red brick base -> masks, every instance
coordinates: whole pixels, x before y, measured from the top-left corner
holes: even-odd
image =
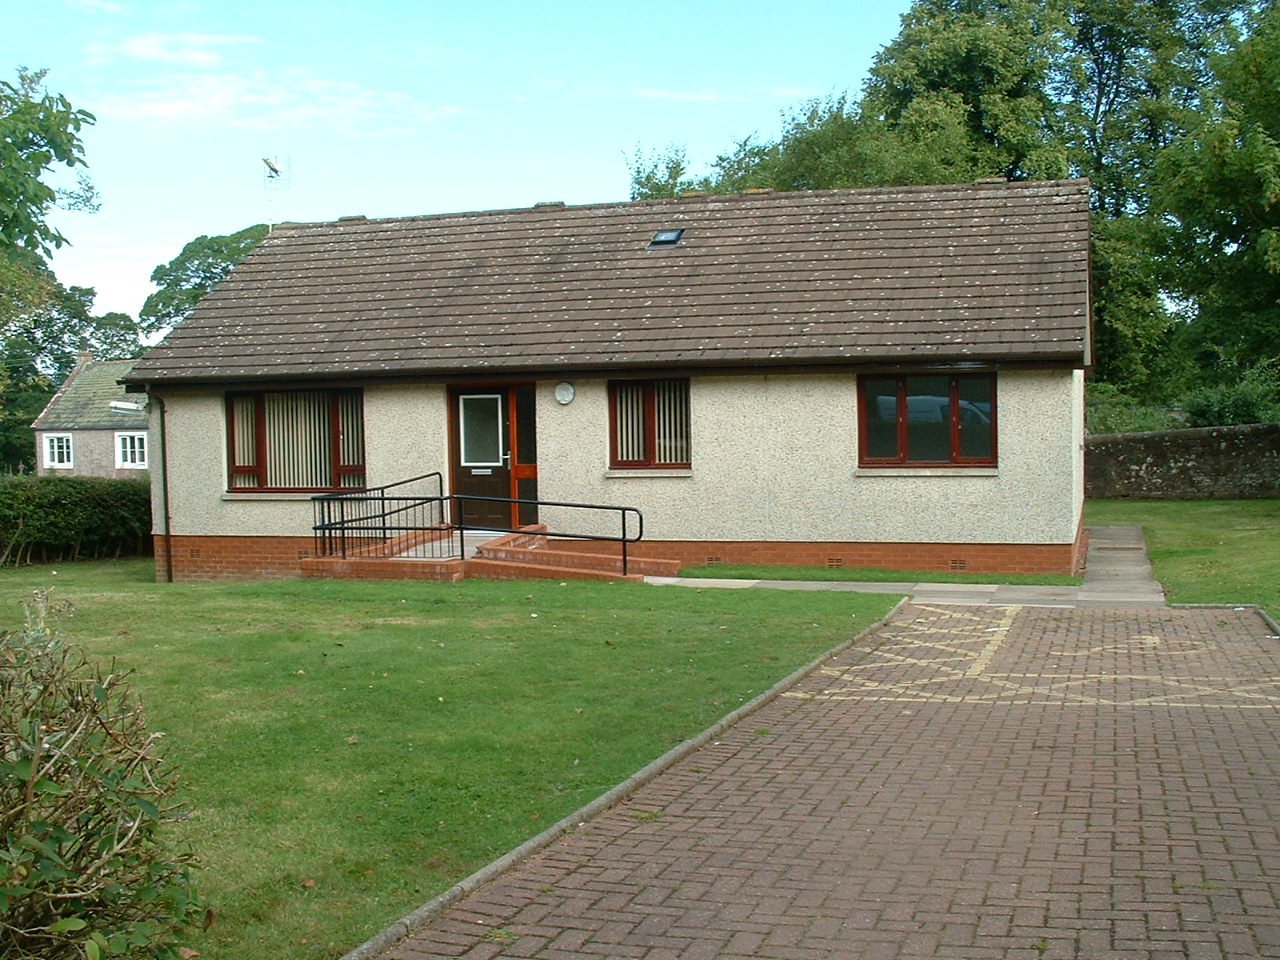
[[[643,541],[628,548],[632,557],[676,560],[689,566],[719,563],[830,567],[882,567],[905,570],[980,573],[1078,574],[1082,569],[1087,537],[1082,526],[1075,544],[981,544],[720,541]],[[313,551],[311,537],[281,537],[173,536],[173,577],[179,581],[234,580],[297,577],[304,575],[301,560]],[[573,542],[576,552],[599,552],[616,558],[619,545],[609,542]],[[155,536],[157,580],[167,577],[166,538]],[[567,547],[566,541],[557,541],[557,547]]]
[[[302,575],[300,560],[314,551],[313,537],[179,536],[171,537],[173,550],[173,580],[182,582],[197,581],[297,578]],[[156,581],[167,580],[167,543],[164,535],[155,535]]]
[[[711,564],[737,565],[744,564],[841,568],[874,567],[918,571],[941,571],[975,573],[1078,574],[1083,567],[1085,539],[1082,535],[1075,544],[979,544],[725,541],[644,541],[630,546],[632,556],[674,559],[687,566]],[[617,554],[617,544],[598,542],[575,544],[575,550]]]

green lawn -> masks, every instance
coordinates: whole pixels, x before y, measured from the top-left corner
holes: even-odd
[[[1093,525],[1139,524],[1143,527],[1155,578],[1163,584],[1172,603],[1258,604],[1274,618],[1280,616],[1280,499],[1253,500],[1156,501],[1148,500],[1090,500],[1086,506],[1086,522]]]
[[[191,935],[188,945],[208,960],[259,960],[264,957],[327,958],[339,956],[448,886],[611,787],[675,744],[698,732],[798,667],[870,625],[890,608],[896,597],[780,591],[705,591],[635,585],[547,582],[434,584],[294,581],[209,585],[157,585],[145,560],[0,570],[0,624],[20,624],[19,602],[32,588],[50,586],[77,609],[60,630],[96,655],[137,669],[133,686],[145,703],[152,728],[163,730],[193,815],[180,828],[205,861],[199,884],[219,917],[208,933]]]

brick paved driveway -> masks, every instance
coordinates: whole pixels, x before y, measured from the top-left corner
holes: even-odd
[[[1280,643],[1255,612],[1214,609],[1122,611],[907,605],[880,631],[661,776],[633,797],[457,903],[386,958],[713,958],[1027,958],[1280,958]]]

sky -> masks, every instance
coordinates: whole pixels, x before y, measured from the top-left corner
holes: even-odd
[[[46,88],[97,117],[81,136],[101,208],[95,213],[56,211],[49,219],[72,243],[55,253],[51,265],[62,284],[96,288],[95,312],[137,313],[152,287],[149,274],[198,236],[228,234],[260,222],[332,220],[344,216],[393,217],[518,207],[549,201],[583,204],[628,200],[631,159],[675,145],[685,148],[694,174],[745,137],[776,138],[786,114],[815,98],[859,90],[876,52],[895,37],[909,0],[826,0],[641,3],[610,0],[366,0],[362,3],[280,0],[0,0],[0,75],[13,83],[18,68],[47,69]],[[270,178],[264,157],[280,170]]]

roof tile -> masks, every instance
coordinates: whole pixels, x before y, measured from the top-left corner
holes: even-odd
[[[133,367],[133,381],[167,383],[374,375],[460,375],[477,370],[507,373],[749,363],[878,362],[911,356],[936,359],[1033,360],[1079,365],[1087,362],[1089,295],[1088,183],[1077,180],[711,197],[282,226],[200,304],[195,313]],[[650,249],[655,231],[675,227],[685,231],[675,246]]]

